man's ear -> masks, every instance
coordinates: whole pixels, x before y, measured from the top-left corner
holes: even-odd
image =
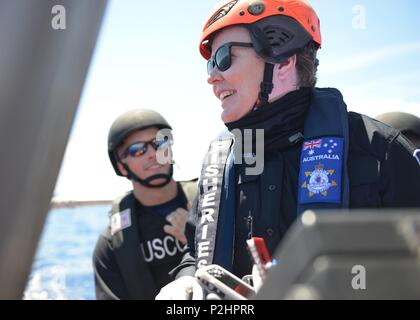
[[[284,62],[280,64],[275,64],[274,75],[279,80],[283,81],[287,79],[295,72],[297,59],[296,55],[293,55]]]
[[[128,174],[127,170],[125,168],[121,162],[122,161],[117,161],[117,165],[120,172],[123,176],[127,176]]]

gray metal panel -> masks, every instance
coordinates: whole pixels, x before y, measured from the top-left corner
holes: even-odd
[[[91,59],[106,6],[107,0],[74,0],[70,1],[30,0],[1,0],[0,5],[0,148],[2,156],[0,164],[0,205],[0,299],[21,299],[26,283],[39,238],[41,234],[70,131]],[[64,5],[66,12],[66,30],[54,30],[51,25],[53,15],[51,11],[56,4]]]
[[[420,277],[420,266],[416,261],[420,244],[420,210],[382,210],[341,211],[337,210],[325,211],[317,211],[312,223],[308,224],[297,221],[288,232],[274,255],[279,262],[270,272],[265,283],[258,293],[256,299],[285,299],[296,285],[316,285],[320,298],[350,298],[354,292],[346,291],[347,296],[339,295],[345,291],[336,291],[337,287],[326,285],[332,283],[349,283],[348,279],[351,275],[350,271],[352,266],[365,263],[370,269],[369,276],[383,279],[388,275],[392,275],[394,265],[398,265],[401,270],[410,271],[411,279],[415,279],[414,275]],[[381,292],[382,287],[377,286],[369,290],[369,300],[373,296],[380,297],[392,297],[391,292]],[[406,287],[408,293],[420,298],[420,284],[414,288]],[[402,292],[402,285],[393,284],[394,289]],[[382,264],[374,264],[375,260],[385,262]],[[355,295],[359,300],[364,298],[360,295]],[[379,296],[378,291],[384,294]]]

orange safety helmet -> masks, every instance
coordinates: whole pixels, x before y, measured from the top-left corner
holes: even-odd
[[[216,33],[226,27],[237,25],[243,25],[249,30],[254,47],[257,53],[265,60],[272,63],[278,63],[298,52],[309,43],[313,41],[318,49],[321,45],[321,40],[320,23],[316,13],[306,0],[229,0],[217,6],[208,19],[203,29],[200,40],[200,53],[207,61],[211,56],[211,42]]]

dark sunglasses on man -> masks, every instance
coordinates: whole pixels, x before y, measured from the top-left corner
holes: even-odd
[[[217,49],[214,55],[208,60],[207,65],[207,71],[210,76],[212,70],[216,67],[222,72],[227,70],[230,68],[232,59],[231,58],[231,47],[235,46],[240,47],[253,47],[253,43],[233,42],[228,42]]]
[[[154,140],[144,142],[140,141],[134,143],[130,145],[125,149],[120,158],[120,159],[124,159],[128,157],[128,156],[135,157],[139,157],[143,155],[147,152],[149,144],[155,150],[164,149],[168,148],[170,145],[170,139],[167,137],[163,138],[165,139],[160,140],[152,139]]]

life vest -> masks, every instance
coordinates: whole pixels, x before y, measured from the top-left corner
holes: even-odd
[[[308,209],[349,208],[349,183],[347,163],[349,146],[349,130],[347,108],[339,91],[332,88],[321,89],[315,88],[311,102],[304,124],[304,141],[302,145],[299,179],[299,193],[297,201],[297,217]],[[215,140],[211,144],[202,169],[199,184],[198,209],[198,216],[195,240],[195,251],[197,268],[212,264],[220,265],[228,270],[232,270],[234,231],[236,208],[236,201],[234,163],[234,137],[230,132],[225,132]]]
[[[132,191],[114,201],[110,214],[110,226],[105,232],[112,246],[115,258],[125,285],[131,299],[141,300],[148,299],[158,293],[158,288],[155,286],[152,275],[142,254],[140,249],[140,237],[137,214],[130,214],[135,212],[135,198]],[[183,205],[186,209],[188,201],[194,202],[197,192],[196,179],[189,181],[182,181],[178,187],[181,192]],[[112,230],[114,225],[120,226]]]

